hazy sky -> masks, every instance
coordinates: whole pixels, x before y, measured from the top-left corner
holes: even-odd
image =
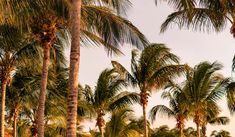
[[[163,3],[161,3],[156,7],[153,0],[132,0],[133,5],[128,14],[128,19],[142,31],[146,36],[150,42],[159,43],[165,43],[174,53],[180,57],[182,63],[187,63],[192,66],[202,61],[218,61],[223,63],[224,67],[222,73],[226,76],[231,76],[231,67],[233,56],[235,53],[235,39],[230,35],[229,28],[231,24],[228,24],[228,28],[226,28],[223,32],[219,33],[210,33],[210,34],[199,32],[194,32],[190,30],[180,30],[175,26],[166,31],[163,35],[159,33],[161,24],[167,16],[172,10],[172,8]],[[121,63],[128,68],[130,67],[130,60],[131,46],[126,45],[122,50],[125,54],[125,56],[117,57],[107,57],[107,54],[103,50],[103,48],[81,48],[81,53],[80,82],[83,84],[95,85],[99,74],[104,69],[111,66],[110,60],[117,60]],[[232,136],[235,136],[235,131],[233,130],[235,125],[235,118],[231,118],[230,124],[226,126],[208,126],[208,135],[214,130],[224,129],[230,132]],[[166,124],[173,128],[176,123],[174,120],[169,120],[165,118],[157,117],[157,119],[153,126],[153,127],[157,127],[161,125]],[[160,93],[152,95],[150,99],[148,109],[150,109],[155,105],[168,103],[160,99]],[[224,110],[222,114],[229,116],[229,113],[226,107],[225,100],[220,103],[221,108]],[[138,117],[139,116],[142,115],[141,107],[137,106],[135,108]],[[187,125],[195,127],[191,120]]]

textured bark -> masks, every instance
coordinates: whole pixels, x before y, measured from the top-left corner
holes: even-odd
[[[144,137],[148,137],[148,127],[147,118],[146,109],[148,102],[148,98],[149,94],[145,91],[143,90],[140,94],[141,102],[143,110],[144,125]]]
[[[202,136],[205,137],[206,137],[206,125],[203,125],[202,128]]]
[[[17,123],[18,119],[19,111],[18,107],[16,107],[14,112],[13,123],[13,137],[17,137]]]
[[[184,124],[184,117],[183,116],[179,116],[177,119],[178,127],[180,132],[179,137],[184,137],[184,135],[183,130],[185,125]]]
[[[148,137],[148,129],[147,118],[146,111],[147,103],[145,104],[143,104],[143,110],[144,124],[144,137]]]
[[[1,125],[0,130],[1,132],[0,137],[4,137],[4,130],[5,116],[5,100],[6,90],[7,80],[6,80],[3,78],[1,86],[1,93],[2,91],[1,96],[1,120],[0,118],[1,122],[0,120]]]
[[[72,9],[70,19],[72,27],[71,32],[72,40],[71,44],[70,59],[69,79],[69,90],[67,102],[67,123],[66,136],[69,137],[76,137],[76,133],[77,115],[77,102],[78,92],[78,88],[79,78],[78,80],[79,75],[80,55],[80,28],[81,8],[81,0],[72,0]]]
[[[200,130],[200,126],[197,122],[196,127],[197,125],[197,137],[201,137]]]
[[[39,97],[39,103],[37,111],[37,122],[36,122],[38,130],[38,137],[44,137],[44,116],[45,106],[47,90],[47,83],[48,73],[48,69],[50,61],[50,44],[48,43],[43,46],[43,51],[44,55],[43,60],[43,65],[41,79],[41,85]]]
[[[104,137],[104,131],[105,125],[105,121],[103,117],[105,115],[101,109],[98,114],[98,116],[96,120],[97,120],[96,126],[97,125],[99,128],[99,132],[100,130],[101,137]]]

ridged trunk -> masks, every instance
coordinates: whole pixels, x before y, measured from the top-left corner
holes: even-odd
[[[99,128],[99,132],[100,130],[101,137],[104,137],[104,128],[100,126],[98,126]]]
[[[16,107],[14,112],[13,123],[13,137],[17,137],[17,125],[19,112],[18,107]]]
[[[142,106],[143,111],[144,125],[144,137],[148,137],[148,127],[147,118],[146,109],[148,102],[148,93],[145,91],[144,91],[140,93]]]
[[[202,136],[205,137],[206,137],[206,132],[207,128],[206,130],[206,125],[203,125],[202,128]]]
[[[5,127],[4,129],[5,117],[5,102],[6,88],[7,82],[4,78],[1,82],[2,82],[1,87],[1,93],[2,91],[1,96],[1,116],[0,120],[2,121],[0,121],[1,125],[0,130],[1,132],[0,137],[4,137],[4,133],[5,135],[4,131]]]
[[[177,118],[177,122],[179,130],[179,137],[184,137],[184,135],[183,130],[185,125],[184,124],[184,117],[182,116],[180,116]]]
[[[102,137],[104,137],[104,131],[105,125],[105,121],[103,117],[105,115],[101,110],[98,114],[98,116],[96,120],[97,120],[96,125],[98,126],[101,136]]]
[[[37,133],[38,133],[38,137],[44,137],[44,116],[45,106],[47,90],[47,85],[48,73],[48,69],[50,61],[50,44],[48,43],[43,45],[43,55],[44,53],[43,61],[43,65],[41,77],[41,84],[39,98],[39,102],[37,112],[37,123],[36,121],[37,126],[36,127],[38,128]]]
[[[200,129],[200,125],[197,123],[196,122],[197,130],[197,137],[201,137]]]
[[[72,24],[71,32],[72,40],[71,45],[70,58],[69,77],[69,90],[67,102],[67,123],[66,136],[69,137],[76,137],[77,114],[77,104],[78,90],[79,76],[80,56],[80,29],[81,9],[81,0],[72,0],[72,8],[70,16],[71,26]]]

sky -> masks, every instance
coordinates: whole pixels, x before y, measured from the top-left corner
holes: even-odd
[[[148,39],[152,43],[163,43],[172,50],[173,53],[180,57],[182,64],[186,63],[193,67],[195,65],[203,61],[208,61],[212,62],[217,61],[223,64],[224,68],[221,72],[224,76],[229,77],[231,76],[231,66],[233,57],[235,53],[235,40],[232,36],[229,31],[230,24],[226,25],[229,26],[222,31],[223,32],[217,33],[213,32],[209,33],[201,32],[197,32],[190,30],[185,29],[181,30],[175,25],[170,28],[164,33],[160,33],[160,28],[161,24],[172,11],[173,11],[171,7],[167,5],[163,2],[158,4],[158,6],[155,5],[154,0],[131,0],[132,4],[132,8],[129,9],[127,17]],[[115,56],[109,57],[103,48],[95,47],[81,48],[81,54],[80,75],[79,79],[81,84],[95,85],[98,77],[101,71],[108,67],[111,67],[111,60],[115,60],[118,61],[126,67],[130,69],[130,61],[132,46],[128,45],[123,45],[122,51],[126,56]],[[225,126],[208,126],[208,135],[210,135],[211,131],[216,130],[224,129],[230,132],[232,136],[235,136],[234,126],[235,124],[235,116],[230,118],[230,124]],[[169,119],[162,117],[157,117],[156,121],[151,127],[158,127],[165,124],[172,128],[177,124],[173,119]],[[160,98],[161,93],[154,93],[149,100],[148,111],[154,106],[160,104],[169,104]],[[221,116],[230,116],[229,112],[227,108],[225,99],[219,102],[222,111]],[[142,116],[142,111],[140,106],[135,106],[134,108],[137,116]],[[195,127],[194,123],[191,121],[187,122],[187,126]]]

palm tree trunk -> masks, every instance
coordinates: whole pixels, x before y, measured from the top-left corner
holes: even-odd
[[[103,117],[104,115],[104,113],[100,112],[102,113],[98,113],[98,116],[96,120],[97,120],[96,125],[98,126],[101,136],[102,137],[104,137],[104,133],[105,121]]]
[[[2,90],[1,97],[1,120],[0,118],[1,122],[0,120],[1,124],[1,128],[0,126],[1,133],[0,137],[4,137],[4,132],[5,130],[4,125],[5,121],[4,123],[5,119],[5,101],[6,89],[7,81],[3,78],[4,79],[0,82],[2,82],[1,87],[1,92]]]
[[[72,0],[72,9],[70,19],[72,27],[71,32],[72,39],[70,55],[70,60],[69,79],[69,90],[67,102],[67,123],[66,136],[69,137],[76,137],[76,133],[77,113],[77,102],[78,92],[78,88],[79,78],[78,80],[79,75],[80,55],[80,28],[81,8],[81,0]]]
[[[184,124],[184,117],[180,115],[177,119],[177,122],[180,133],[179,132],[179,137],[184,137],[184,135],[183,130],[185,125]]]
[[[100,126],[99,125],[99,129],[101,136],[102,137],[104,137],[104,128]]]
[[[206,137],[206,125],[203,125],[202,128],[202,136],[205,137]]]
[[[148,125],[147,127],[148,123],[147,125],[147,119],[146,110],[147,104],[143,104],[143,110],[144,124],[144,137],[148,137]]]
[[[179,131],[180,129],[180,135],[178,136],[183,137],[184,137],[183,129],[183,125],[180,125]]]
[[[199,123],[196,123],[197,129],[197,137],[201,137],[200,132],[200,127]]]
[[[44,57],[43,58],[43,64],[41,80],[41,85],[39,97],[39,103],[37,113],[37,123],[36,121],[37,126],[36,126],[38,129],[38,137],[44,137],[44,114],[46,98],[47,88],[48,69],[50,61],[50,43],[48,43],[44,45],[43,48]]]
[[[18,108],[16,107],[14,112],[13,123],[13,137],[17,137],[17,124],[19,112]]]
[[[144,125],[144,137],[148,137],[148,125],[147,120],[146,109],[148,101],[148,93],[144,91],[145,92],[142,92],[140,93],[142,106],[143,107],[143,111]]]

